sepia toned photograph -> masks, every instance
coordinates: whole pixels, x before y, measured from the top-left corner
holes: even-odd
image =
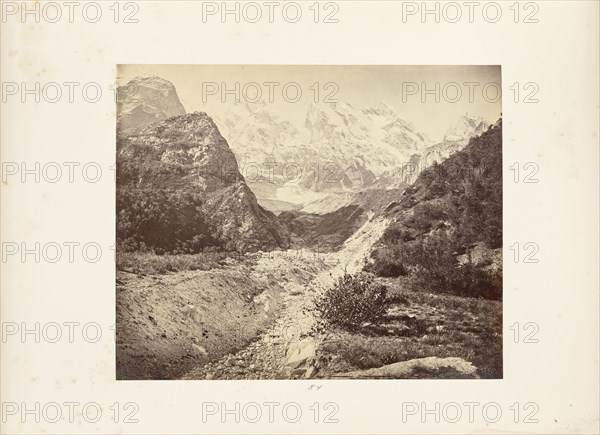
[[[0,434],[517,434],[600,434],[599,355],[600,333],[600,191],[600,70],[599,1],[264,1],[114,1],[108,2],[0,1],[0,242]]]
[[[503,379],[502,295],[503,271],[502,105],[501,66],[221,65],[119,65],[117,69],[116,128],[116,376],[117,380],[392,379]]]

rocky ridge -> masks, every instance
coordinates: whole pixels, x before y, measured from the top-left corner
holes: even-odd
[[[171,82],[155,76],[138,77],[117,89],[117,133],[126,135],[134,133],[148,125],[161,121],[173,116],[182,115],[186,113],[185,109],[179,99],[175,88]]]
[[[146,127],[136,134],[119,139],[117,149],[117,176],[118,192],[125,191],[133,195],[145,189],[155,192],[170,192],[177,195],[190,194],[194,199],[195,209],[189,212],[195,215],[199,212],[206,223],[203,235],[212,239],[221,247],[228,250],[249,251],[288,246],[288,234],[279,224],[275,216],[261,207],[239,171],[235,156],[210,117],[202,111],[190,114],[173,117]],[[184,221],[177,225],[186,228],[190,225]]]

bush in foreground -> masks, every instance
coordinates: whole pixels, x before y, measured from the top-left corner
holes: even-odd
[[[333,287],[328,288],[316,304],[316,308],[322,322],[327,325],[333,325],[351,329],[360,326],[363,322],[377,323],[385,316],[388,305],[387,288],[375,282],[372,276],[362,273],[355,275],[346,274],[340,277]]]

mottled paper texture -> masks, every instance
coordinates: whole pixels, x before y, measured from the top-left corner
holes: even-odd
[[[598,3],[585,1],[489,2],[7,2],[1,2],[2,162],[1,395],[2,433],[561,433],[598,433]]]

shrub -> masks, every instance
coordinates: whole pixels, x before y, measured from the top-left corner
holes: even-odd
[[[502,277],[500,273],[488,271],[479,266],[468,264],[466,265],[456,265],[449,267],[445,265],[437,268],[425,268],[419,265],[411,276],[408,285],[413,291],[423,291],[429,293],[445,293],[463,297],[492,299],[493,300],[502,300]]]
[[[481,267],[470,264],[467,264],[455,269],[452,274],[451,293],[460,296],[483,298],[495,300],[502,300],[502,278],[501,274],[485,270]]]
[[[407,269],[412,289],[432,293],[448,293],[462,296],[502,299],[502,274],[491,270],[481,263],[464,265],[457,260],[460,255],[468,252],[475,245],[484,245],[490,249],[502,248],[502,125],[500,120],[497,126],[472,139],[467,146],[439,164],[435,164],[421,173],[413,185],[405,190],[400,199],[400,205],[388,211],[388,216],[393,222],[380,240],[380,247],[371,255],[374,262],[368,269],[382,276],[392,276],[400,271],[400,265]]]
[[[464,247],[454,241],[452,237],[443,232],[439,232],[426,237],[421,243],[405,244],[401,257],[402,263],[409,269],[411,278],[408,283],[409,287],[415,291],[422,291],[430,293],[445,293],[465,297],[493,299],[502,300],[502,277],[500,273],[487,270],[483,264],[474,265],[470,258],[466,264],[460,264],[457,258],[457,251]]]
[[[385,231],[384,234],[383,239],[387,245],[391,246],[396,245],[400,243],[406,242],[414,239],[415,237],[411,232],[395,223],[391,223]]]
[[[143,250],[149,250],[159,254],[170,253],[174,254],[185,253],[199,253],[209,246],[218,244],[214,236],[214,230],[210,227],[202,210],[202,195],[195,192],[160,189],[143,189],[122,187],[117,189],[116,201],[117,217],[116,237],[120,248],[128,252]]]
[[[388,304],[387,291],[386,287],[375,282],[371,276],[363,273],[355,275],[350,275],[346,273],[333,286],[326,290],[322,297],[316,302],[316,309],[322,321],[328,325],[335,325],[351,329],[355,328],[365,322],[377,323],[385,316]]]
[[[395,278],[401,276],[407,276],[409,272],[403,263],[394,258],[381,258],[380,260],[375,262],[372,266],[369,266],[369,270],[375,275],[380,277]]]

